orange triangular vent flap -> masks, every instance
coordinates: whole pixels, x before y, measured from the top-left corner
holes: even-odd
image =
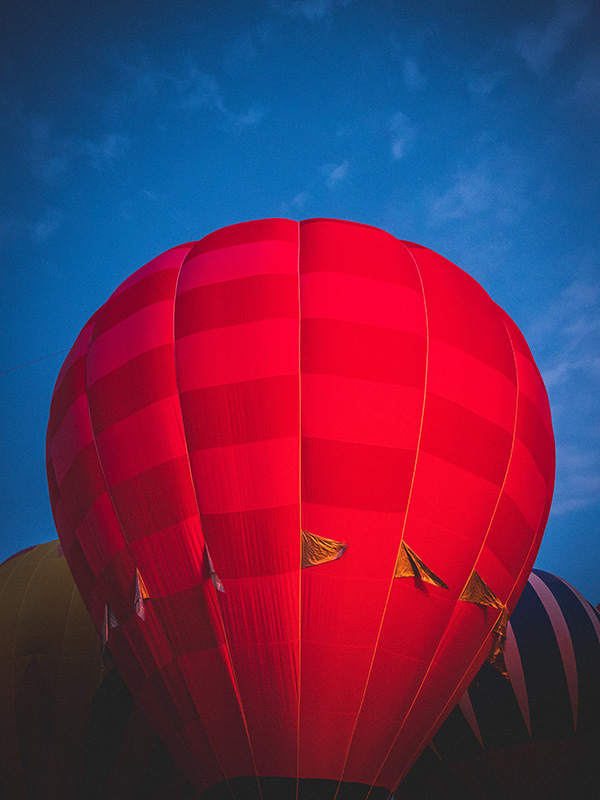
[[[504,657],[504,638],[495,628],[496,636],[493,642],[486,660],[506,679],[510,680]]]
[[[448,586],[432,571],[423,562],[409,546],[402,541],[395,566],[394,578],[414,577],[448,590]]]
[[[506,631],[508,619],[508,613],[505,605],[474,569],[469,579],[459,598],[459,601],[472,602],[483,606],[487,606],[495,608],[503,612],[500,617],[495,631],[506,637]]]
[[[150,596],[144,581],[139,570],[136,569],[136,580],[134,606],[136,614],[143,620],[145,620],[145,615],[144,600],[149,599]]]
[[[333,561],[341,557],[344,553],[348,544],[313,534],[302,529],[302,568],[313,566]]]

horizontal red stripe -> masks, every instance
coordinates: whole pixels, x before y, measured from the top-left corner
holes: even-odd
[[[87,384],[91,385],[104,376],[147,351],[173,342],[173,301],[170,299],[158,302],[137,311],[112,327],[93,342],[88,353]]]
[[[194,451],[204,448],[228,446],[253,441],[298,435],[299,425],[299,387],[297,377],[284,375],[230,384],[213,386],[182,393],[180,397],[186,437],[189,450]]]
[[[173,299],[179,271],[179,267],[154,272],[118,294],[114,294],[97,313],[96,324],[94,328],[92,342],[112,327],[138,311],[157,302]]]
[[[539,470],[531,454],[518,437],[514,444],[510,469],[505,486],[505,490],[515,502],[526,518],[531,528],[537,530],[546,499],[551,492],[546,479]]]
[[[266,274],[200,286],[177,295],[175,311],[175,337],[179,338],[202,331],[248,323],[264,319],[283,318],[298,319],[298,288],[297,275]]]
[[[423,277],[430,337],[456,346],[504,374],[514,383],[516,379],[514,358],[511,344],[504,322],[503,313],[477,282],[466,273],[433,251],[422,249],[414,252]]]
[[[348,644],[350,630],[353,647],[373,648],[376,639],[394,568],[396,553],[390,559],[387,570],[373,569],[372,562],[366,570],[363,558],[358,576],[346,574],[342,577],[332,578],[331,564],[303,569],[302,576],[302,647],[305,642],[322,643],[335,647]],[[351,543],[340,561],[349,558],[354,548]],[[326,598],[328,613],[321,613],[321,598]],[[402,529],[398,525],[397,538],[399,544]],[[371,540],[371,549],[375,549]],[[315,597],[320,601],[315,603]]]
[[[96,575],[100,574],[115,557],[126,545],[121,527],[108,492],[104,492],[97,500],[87,513],[83,522],[78,526],[77,535],[81,542],[91,567]],[[100,540],[102,546],[97,546]]]
[[[415,457],[414,451],[303,437],[302,442],[302,500],[306,502],[351,508],[387,511],[403,511],[406,506]]]
[[[60,492],[71,519],[75,526],[79,525],[95,502],[107,489],[104,475],[100,466],[94,441],[90,441],[78,454],[72,463],[64,479],[60,485]]]
[[[125,482],[111,488],[110,492],[126,539],[132,541],[163,529],[173,526],[179,522],[197,514],[197,507],[191,483],[188,457],[184,455],[146,471]]]
[[[516,504],[507,493],[503,492],[500,498],[486,544],[509,573],[516,577],[520,571],[525,557],[531,545],[533,539],[534,531]],[[506,535],[507,531],[511,531],[510,535]]]
[[[301,373],[317,373],[344,376],[366,380],[381,381],[409,386],[422,387],[425,379],[426,339],[411,332],[380,328],[338,320],[318,319],[303,320],[301,331]]]
[[[511,450],[512,435],[507,430],[468,410],[458,404],[428,392],[426,400],[421,445],[423,450],[500,486],[504,480]]]
[[[521,392],[519,396],[518,425],[517,434],[519,439],[527,448],[531,454],[540,472],[549,485],[552,481],[554,473],[555,455],[554,440],[552,435],[546,426],[538,406]]]
[[[190,460],[201,514],[229,512],[289,505],[298,500],[299,472],[298,435],[289,437],[248,442],[223,448],[208,448],[190,452]]]
[[[229,248],[214,250],[198,254],[194,257],[186,261],[179,278],[177,291],[182,294],[196,287],[260,275],[275,274],[280,275],[284,274],[293,275],[297,284],[298,276],[298,261],[297,242],[292,243],[283,241],[259,241],[238,246],[233,249]]]
[[[298,239],[298,223],[291,220],[280,218],[267,219],[247,222],[225,227],[211,233],[196,243],[187,256],[186,260],[192,259],[200,253],[216,249],[240,245],[258,241],[287,241],[297,243]]]
[[[428,371],[428,391],[454,402],[474,413],[500,426],[512,434],[514,428],[517,400],[517,391],[515,383],[502,373],[458,347],[438,340],[430,340]]]
[[[221,643],[221,639],[209,614],[206,601],[204,586],[199,584],[190,588],[159,598],[150,598],[148,602],[151,606],[155,615],[164,624],[164,630],[168,632],[168,641],[173,654],[177,656],[200,652],[218,647]],[[190,613],[190,609],[194,609],[194,613]]]
[[[51,409],[47,433],[49,443],[56,433],[69,409],[75,400],[86,391],[86,354],[76,360],[66,372],[61,383],[56,385],[52,399]]]
[[[422,519],[444,531],[458,532],[461,537],[480,542],[494,511],[498,499],[499,491],[498,485],[460,467],[421,448],[418,458],[412,495],[407,517],[406,540],[419,555],[423,552],[419,533]],[[424,561],[427,554],[423,553]]]
[[[129,479],[140,473],[185,454],[186,446],[181,420],[181,413],[178,395],[173,395],[148,405],[98,433],[96,443],[103,470],[108,482],[111,486]]]
[[[55,471],[58,482],[61,483],[78,453],[92,441],[93,436],[89,416],[87,397],[83,394],[77,398],[68,411],[53,438],[50,447]]]
[[[406,285],[421,293],[421,286],[411,253],[397,239],[386,232],[373,227],[337,220],[326,220],[316,219],[303,221],[300,225],[300,273],[316,272],[340,272],[368,277],[377,280],[389,281]]]
[[[423,389],[411,386],[362,380],[337,375],[305,374],[302,378],[302,434],[310,437],[330,439],[405,449],[415,448],[418,437],[423,401]]]
[[[176,391],[176,385],[173,344],[169,344],[147,351],[104,376],[88,388],[88,393],[92,423],[96,434],[145,407],[153,403],[173,395]]]
[[[176,349],[177,375],[179,390],[183,392],[214,385],[234,383],[279,375],[298,375],[298,321],[293,319],[272,319],[231,327],[205,331],[177,340]]]
[[[301,276],[300,287],[301,308],[303,320],[311,318],[336,319],[387,328],[409,331],[424,336],[426,332],[425,307],[421,293],[402,284],[375,280],[370,277],[331,272],[309,272]]]
[[[256,577],[288,571],[297,571],[300,566],[300,536],[299,503],[284,506],[218,514],[201,514],[203,532],[209,545],[216,571],[222,579],[233,578]],[[242,541],[252,544],[243,547],[230,545]],[[295,539],[295,548],[290,542]]]

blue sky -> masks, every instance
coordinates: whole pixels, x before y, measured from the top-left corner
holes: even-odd
[[[1,371],[1,406],[0,560],[25,546],[56,538],[45,487],[44,437],[52,389],[64,353],[16,370],[11,368],[69,347],[86,320],[126,276],[161,251],[234,222],[271,216],[343,218],[374,225],[434,249],[469,271],[522,328],[545,378],[553,410],[558,458],[555,502],[536,566],[564,577],[596,604],[600,599],[600,225],[600,4],[592,2],[401,2],[397,0],[253,0],[122,2],[7,0],[0,39],[0,145]]]

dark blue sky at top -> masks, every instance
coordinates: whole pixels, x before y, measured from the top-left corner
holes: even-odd
[[[57,2],[53,0],[10,0],[4,4],[0,40],[0,224],[1,372],[69,347],[86,320],[128,274],[165,249],[234,222],[271,216],[344,218],[375,225],[440,252],[471,273],[523,329],[547,383],[554,417],[558,459],[555,501],[537,565],[568,580],[594,603],[600,601],[600,244],[599,240],[600,180],[600,5],[593,2],[399,2],[392,0],[225,0],[218,2]],[[45,483],[44,440],[51,393],[64,354],[1,375],[1,560],[22,547],[55,538]]]

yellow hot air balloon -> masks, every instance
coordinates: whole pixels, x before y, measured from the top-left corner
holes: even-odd
[[[57,540],[19,552],[0,565],[0,797],[12,800],[129,800],[142,797],[146,800],[174,800],[195,795],[154,731],[135,705],[117,670],[110,664],[103,668],[100,639],[89,618]]]

